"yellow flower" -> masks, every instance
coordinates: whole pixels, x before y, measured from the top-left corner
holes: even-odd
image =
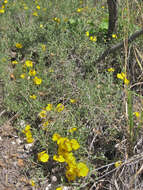
[[[26,75],[25,73],[24,73],[20,75],[20,78],[24,79]]]
[[[24,6],[24,10],[28,10],[28,8],[25,4]]]
[[[31,76],[35,76],[36,75],[36,71],[33,69],[32,71],[32,68],[29,72],[30,77]]]
[[[2,4],[1,9],[4,9],[5,7],[5,5],[3,5]]]
[[[36,85],[40,85],[42,83],[42,79],[37,77],[36,76],[33,80]]]
[[[46,49],[46,45],[42,44],[41,43],[41,47],[44,52]]]
[[[17,42],[15,46],[20,49],[23,47],[22,44],[18,43]]]
[[[70,102],[74,104],[75,102],[76,104],[76,100],[74,99],[70,99]]]
[[[104,9],[106,7],[103,6],[100,8]]]
[[[39,11],[40,7],[38,4],[36,7]]]
[[[125,76],[126,77],[125,73],[122,72],[117,74],[117,78],[122,79],[120,80],[124,80]]]
[[[32,16],[33,15],[34,16],[38,16],[38,13],[37,12],[33,12]]]
[[[43,151],[39,153],[38,154],[38,161],[45,162],[47,162],[49,159],[49,155],[45,152],[47,151]]]
[[[49,125],[49,121],[46,121],[42,123],[42,128],[43,130],[47,130],[47,126]]]
[[[78,177],[83,177],[87,176],[87,175],[89,171],[88,167],[83,163],[81,162],[77,164],[78,174],[77,172]]]
[[[125,77],[124,82],[127,86],[129,84],[129,80],[126,78]]]
[[[63,187],[59,187],[57,188],[55,189],[57,190],[63,190]]]
[[[30,125],[26,125],[25,129],[21,132],[25,133],[28,132],[30,130],[31,126]]]
[[[14,60],[15,61],[12,61],[13,66],[14,65],[18,64],[18,61]]]
[[[2,14],[6,11],[4,9],[0,9],[0,13]]]
[[[80,148],[80,146],[76,140],[74,139],[73,138],[70,142],[73,150],[76,150]]]
[[[33,143],[34,142],[34,138],[32,138],[32,134],[30,130],[31,126],[30,125],[26,125],[25,129],[22,131],[26,136],[26,139],[27,143]]]
[[[29,67],[33,67],[33,62],[29,60],[26,60],[25,63],[26,66]]]
[[[71,141],[67,138],[65,137],[61,137],[57,142],[57,143],[61,149],[67,151],[67,152],[71,152],[72,150],[72,145]],[[73,146],[74,146],[74,145],[73,144]]]
[[[58,141],[61,137],[59,134],[55,133],[52,138],[53,141]]]
[[[124,82],[127,86],[129,84],[129,80],[126,78],[126,74],[122,72],[117,74],[117,78],[118,78],[124,81]]]
[[[29,137],[27,138],[26,139],[27,143],[33,143],[34,142],[34,138],[30,137]]]
[[[30,130],[26,130],[28,131],[25,131],[26,138],[32,138],[32,134]]]
[[[78,13],[82,11],[82,8],[79,8],[76,10]]]
[[[58,162],[62,162],[60,163],[65,162],[65,160],[63,156],[62,155],[56,156],[58,155],[54,155],[53,157],[53,161],[54,160]]]
[[[55,71],[51,68],[49,68],[49,72],[51,73]]]
[[[116,34],[112,34],[112,38],[116,38],[117,40],[117,35]]]
[[[40,24],[40,28],[43,28],[43,24]]]
[[[115,164],[116,169],[117,168],[121,166],[122,165],[122,161],[117,161]]]
[[[31,126],[30,125],[26,125],[25,130],[26,131],[30,130]]]
[[[98,41],[97,40],[96,36],[90,36],[90,40],[94,42]]]
[[[52,104],[47,104],[46,109],[46,111],[51,111],[52,109]]]
[[[114,72],[115,70],[115,69],[111,67],[112,68],[108,68],[107,71],[110,72]]]
[[[60,23],[60,19],[56,17],[54,19],[55,22]]]
[[[86,34],[87,37],[89,37],[89,31],[87,31]]]
[[[37,96],[33,94],[33,95],[28,96],[30,97],[30,98],[35,100],[37,97]]]
[[[133,113],[137,118],[140,117],[140,113],[138,112],[135,112]]]
[[[72,133],[78,129],[75,127],[73,128],[72,128],[68,131],[71,133]]]
[[[4,0],[4,3],[7,4],[9,2],[6,0]]]
[[[35,184],[34,180],[30,180],[29,182],[31,186],[35,186]]]
[[[77,176],[76,173],[76,169],[74,168],[68,168],[66,171],[66,176],[69,182],[70,181],[74,181],[75,180]]]
[[[64,110],[64,105],[60,103],[59,103],[56,108],[56,111],[59,112],[60,112]]]
[[[47,111],[43,110],[39,113],[40,118],[45,118],[46,116],[46,112]]]
[[[72,152],[65,152],[66,153],[63,153],[64,158],[65,158],[66,162],[70,168],[71,167],[72,167],[76,165],[76,161],[75,157],[74,157]]]

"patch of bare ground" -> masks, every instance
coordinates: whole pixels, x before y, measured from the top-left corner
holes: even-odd
[[[22,189],[23,190],[32,190],[33,187],[31,187],[30,182],[30,181],[24,172],[24,168],[26,164],[26,160],[24,152],[24,145],[23,145],[21,140],[18,137],[16,131],[11,125],[9,122],[7,123],[6,123],[0,127],[0,189],[3,190],[18,190]]]

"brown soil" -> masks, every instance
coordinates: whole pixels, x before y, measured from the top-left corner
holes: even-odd
[[[0,189],[3,190],[32,190],[33,187],[30,185],[30,181],[24,172],[24,168],[26,164],[26,156],[24,152],[24,146],[22,142],[18,137],[16,131],[11,125],[8,121],[7,123],[0,127]]]

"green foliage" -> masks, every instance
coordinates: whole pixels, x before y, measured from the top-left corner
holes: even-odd
[[[132,92],[127,89],[128,120],[121,121],[125,115],[123,97],[122,83],[118,82],[117,73],[124,67],[123,58],[119,53],[117,60],[118,66],[112,64],[116,58],[111,56],[101,64],[94,65],[94,62],[103,51],[108,44],[106,37],[108,26],[107,8],[102,8],[101,2],[98,7],[93,7],[93,1],[86,2],[82,1],[61,0],[47,1],[43,0],[35,1],[8,1],[4,14],[0,14],[0,73],[5,85],[4,90],[4,100],[3,104],[7,112],[18,113],[18,117],[13,124],[17,127],[22,138],[27,140],[22,132],[27,124],[32,126],[28,135],[34,139],[30,160],[37,164],[33,173],[30,170],[29,174],[32,178],[36,172],[37,178],[46,178],[50,176],[54,169],[60,171],[58,183],[67,184],[64,173],[65,163],[55,163],[52,159],[57,150],[57,146],[52,140],[53,133],[57,133],[64,137],[76,139],[80,145],[80,149],[75,154],[77,161],[86,162],[91,174],[96,162],[100,166],[123,158],[115,148],[115,144],[120,142],[127,135],[121,130],[128,128],[129,123],[129,133],[132,141],[134,141],[134,134],[135,125],[133,112],[135,112],[133,105]],[[110,44],[124,38],[124,28],[128,22],[127,18],[123,20],[120,15],[118,28],[117,39],[111,40]],[[37,154],[46,150],[50,157],[50,162],[44,165],[37,160]],[[133,32],[138,26],[134,26],[134,18],[132,17],[129,27],[129,32]],[[61,103],[64,107],[63,111],[58,111],[57,107]],[[46,108],[47,104],[52,104],[52,109],[47,111]],[[80,178],[77,182],[80,189],[83,184]],[[90,174],[83,183],[90,183]],[[32,67],[26,65],[26,61],[31,61],[33,65]],[[46,110],[46,116],[40,117],[41,112]],[[137,130],[138,135],[141,127],[142,119]],[[77,128],[77,131],[70,133],[71,128]],[[46,129],[43,129],[44,122],[48,122]],[[115,73],[112,69],[108,71],[109,67],[114,67]],[[77,188],[75,184],[70,183],[73,187]],[[3,116],[0,125],[4,122]],[[30,75],[34,70],[36,74]],[[16,43],[22,46],[16,47]],[[45,166],[48,168],[45,173]],[[58,175],[56,172],[51,175]],[[24,125],[20,124],[24,121]],[[38,77],[35,81],[35,76]],[[12,62],[17,61],[17,63]]]

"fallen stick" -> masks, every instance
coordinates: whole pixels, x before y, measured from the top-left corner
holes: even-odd
[[[120,48],[124,47],[124,41],[127,40],[128,42],[129,43],[130,43],[138,37],[143,34],[143,27],[141,30],[137,31],[129,37],[129,38],[122,41],[118,43],[110,48],[107,48],[102,54],[94,63],[95,64],[99,62],[104,59],[105,59],[106,56],[110,54],[115,52],[115,51],[120,49]]]

